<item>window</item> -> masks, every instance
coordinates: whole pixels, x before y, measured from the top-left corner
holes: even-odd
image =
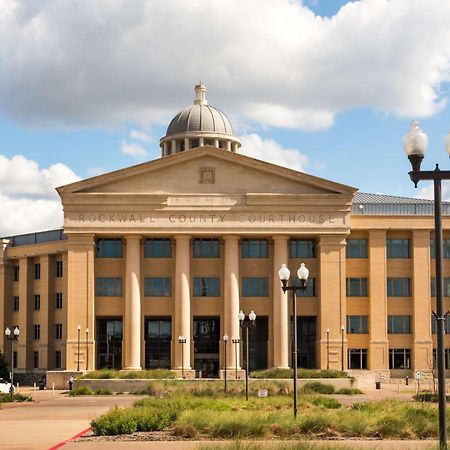
[[[368,332],[368,316],[348,315],[347,318],[347,333],[350,334],[367,334]]]
[[[13,310],[15,311],[19,311],[20,303],[19,296],[14,296],[13,299]]]
[[[411,334],[411,316],[394,315],[390,315],[388,318],[388,334]]]
[[[448,370],[450,369],[450,348],[445,348],[445,359],[444,357],[445,365],[445,369]],[[437,350],[435,349],[433,349],[433,368],[437,368],[437,354],[436,356]]]
[[[96,287],[95,291],[97,296],[122,296],[122,277],[96,277]]]
[[[444,278],[443,281],[443,295],[447,297],[450,296],[450,278]],[[436,282],[435,278],[432,278],[431,281],[431,296],[434,297],[436,296]]]
[[[56,293],[55,296],[56,303],[55,308],[58,309],[62,309],[63,305],[63,294],[61,293]]]
[[[347,290],[347,297],[364,297],[368,296],[368,287],[367,278],[346,278]]]
[[[220,278],[216,277],[194,277],[194,297],[220,297]]]
[[[55,324],[55,339],[62,339],[62,324]]]
[[[368,258],[367,249],[367,239],[347,239],[346,254],[346,258]]]
[[[410,239],[387,239],[387,258],[410,258]]]
[[[269,294],[269,283],[267,277],[243,277],[242,280],[242,296],[251,297],[267,297]]]
[[[34,338],[35,340],[39,340],[40,338],[40,325],[34,325]]]
[[[33,366],[35,369],[39,368],[39,351],[34,351],[33,354],[33,362],[34,360]]]
[[[411,297],[411,287],[410,278],[387,278],[387,297]]]
[[[443,258],[448,259],[450,258],[450,239],[443,239],[442,242],[443,246],[443,250],[442,252]],[[430,239],[430,254],[431,258],[435,258],[435,243],[434,239]]]
[[[310,239],[291,239],[290,244],[290,258],[316,258],[316,253],[315,249],[316,245],[315,241]]]
[[[411,353],[411,349],[389,349],[389,369],[409,369],[410,367]]]
[[[219,258],[219,239],[194,239],[194,258]]]
[[[60,369],[62,365],[61,363],[62,361],[61,355],[61,351],[56,351],[55,354],[55,368]]]
[[[14,280],[15,282],[19,281],[19,277],[20,267],[19,265],[15,265],[14,268]]]
[[[165,277],[152,277],[150,278],[145,278],[144,295],[147,296],[156,297],[160,296],[169,297],[172,295],[171,290],[171,278]]]
[[[40,280],[40,272],[41,266],[40,268],[40,263],[36,263],[35,265],[34,263],[34,279],[38,280],[39,278]]]
[[[298,296],[305,297],[315,297],[316,295],[316,278],[308,278],[306,285],[306,289],[304,292],[300,291],[297,291],[296,295]],[[297,285],[299,286],[301,282],[300,281],[297,277],[289,279],[289,282],[291,286]]]
[[[41,301],[40,296],[41,295],[38,294],[34,295],[34,310],[40,310],[40,305]]]
[[[122,258],[123,254],[123,246],[122,239],[106,238],[108,239],[97,239],[97,258]]]
[[[431,317],[431,325],[432,333],[435,334],[437,333],[437,326],[436,319],[433,314]],[[445,332],[446,334],[450,333],[450,316],[446,316],[445,325]]]
[[[56,260],[56,277],[63,277],[63,262],[62,260],[58,260],[57,262]]]
[[[348,368],[350,369],[354,369],[358,370],[367,369],[367,360],[368,350],[366,349],[349,349],[348,352]]]
[[[145,258],[171,258],[171,240],[167,238],[168,239],[146,239],[145,244]]]
[[[243,239],[242,244],[242,258],[268,258],[268,243],[266,239]]]

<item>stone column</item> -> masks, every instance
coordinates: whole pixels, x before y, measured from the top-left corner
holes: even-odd
[[[370,322],[369,327],[370,336],[369,361],[369,369],[374,370],[387,370],[389,366],[388,356],[387,317],[387,273],[386,250],[386,230],[369,230],[369,237],[369,295],[370,309],[369,318]]]
[[[431,303],[430,298],[431,294],[430,289],[430,230],[414,230],[411,246],[413,261],[412,294],[413,298],[413,319],[412,329],[414,333],[414,348],[412,349],[413,369],[432,372],[433,363],[431,329]]]
[[[124,329],[125,362],[124,369],[129,370],[141,370],[140,352],[141,330],[141,310],[140,287],[140,236],[126,236],[126,268],[125,283],[126,287]]]
[[[279,278],[278,272],[282,264],[288,265],[288,236],[273,236],[274,246],[273,269],[273,322],[272,326],[273,332],[273,355],[274,367],[279,368],[289,368],[289,357],[288,304],[288,294],[281,291],[281,282]]]
[[[175,368],[180,370],[183,366],[185,371],[191,369],[191,316],[190,293],[190,236],[179,235],[175,237],[176,245],[175,276],[175,306],[174,329],[175,363]],[[183,351],[183,364],[181,360],[181,349],[177,339],[179,335],[185,336],[186,340]]]
[[[30,336],[32,327],[32,311],[30,311],[31,293],[30,279],[32,270],[30,260],[26,257],[19,257],[19,287],[18,291],[19,299],[19,305],[18,324],[20,331],[20,335],[18,341],[15,342],[15,351],[17,351],[17,367],[20,369],[30,368],[32,365],[31,356],[31,342],[34,336]],[[17,324],[11,324],[14,326]]]
[[[239,337],[239,321],[238,317],[239,311],[239,236],[224,236],[225,245],[224,258],[224,334],[228,334],[229,340],[227,346],[227,366],[230,370],[236,367],[236,359],[235,346],[232,342],[232,337]],[[238,354],[238,365],[240,359]]]
[[[171,142],[171,150],[170,154],[172,154],[172,155],[176,153],[176,150],[177,142],[174,138]]]
[[[189,138],[184,138],[184,141],[185,151],[190,149],[190,143]]]
[[[204,144],[204,138],[200,137],[199,140],[199,146],[203,146]]]
[[[319,328],[320,350],[320,367],[325,370],[327,362],[327,336],[326,329],[330,328],[330,368],[340,370],[342,362],[342,345],[341,326],[346,324],[346,264],[345,247],[346,243],[344,235],[326,235],[320,236],[319,249],[320,285],[320,312],[319,316],[320,324]],[[347,367],[347,339],[344,335],[344,371]]]
[[[218,148],[219,148],[219,140],[218,139],[214,139],[214,146]]]

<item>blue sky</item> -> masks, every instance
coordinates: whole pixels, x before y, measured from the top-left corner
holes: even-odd
[[[415,189],[407,176],[410,167],[402,148],[402,139],[412,119],[418,118],[431,143],[424,165],[431,169],[437,161],[446,169],[450,164],[442,141],[450,128],[448,99],[450,74],[450,1],[432,0],[425,11],[420,0],[361,0],[355,3],[341,0],[272,0],[262,3],[255,0],[220,0],[216,2],[169,0],[163,4],[152,0],[104,2],[87,0],[59,2],[48,0],[36,4],[22,0],[0,1],[0,177],[0,197],[5,213],[0,221],[0,235],[60,225],[61,215],[53,186],[160,157],[158,142],[172,116],[194,100],[193,86],[201,78],[208,88],[208,101],[229,115],[238,136],[243,137],[243,152],[323,177],[357,187],[362,191],[408,196],[430,196],[430,189]]]

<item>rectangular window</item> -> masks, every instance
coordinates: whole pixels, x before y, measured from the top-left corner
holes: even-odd
[[[62,309],[63,305],[63,294],[61,293],[56,293],[55,296],[55,308],[58,309]]]
[[[19,265],[15,265],[14,268],[14,280],[15,282],[19,281],[20,266]]]
[[[122,239],[116,238],[108,238],[104,239],[97,239],[97,258],[123,258],[123,246]]]
[[[367,369],[367,361],[368,349],[348,349],[348,368],[351,369],[360,370]]]
[[[368,287],[367,278],[346,278],[347,292],[347,297],[364,297],[368,296]]]
[[[172,295],[171,290],[171,278],[167,277],[145,277],[144,294],[145,296],[154,297],[169,297]]]
[[[122,296],[122,277],[96,277],[96,285],[95,290],[96,296],[114,296],[118,297]]]
[[[316,295],[316,278],[308,278],[306,285],[306,290],[303,292],[298,290],[296,293],[297,296],[306,297],[315,297]],[[296,278],[290,278],[289,283],[292,286],[297,285],[295,286],[300,286],[300,281],[298,277],[294,277]]]
[[[19,296],[14,296],[13,299],[13,310],[15,311],[19,311],[20,303]]]
[[[62,260],[58,260],[57,262],[56,260],[56,277],[63,277],[63,262]]]
[[[171,241],[168,237],[163,239],[146,239],[145,244],[145,258],[171,258]]]
[[[450,369],[450,348],[445,348],[445,359],[444,357],[445,365],[445,369],[448,370]],[[433,368],[437,368],[437,350],[435,349],[433,349]]]
[[[351,315],[347,315],[347,333],[350,334],[368,334],[368,316]]]
[[[310,239],[290,239],[290,258],[316,258],[316,244],[314,240]]]
[[[411,278],[387,278],[387,297],[411,297]]]
[[[431,317],[431,325],[432,333],[435,334],[437,333],[437,326],[436,319],[433,314]],[[445,333],[448,334],[450,333],[450,316],[446,316],[445,324],[444,329],[445,327]]]
[[[449,297],[450,295],[450,278],[447,278],[447,277],[443,279],[443,294],[445,297]],[[434,297],[436,296],[436,283],[435,278],[432,278],[431,281],[431,296]]]
[[[40,296],[41,295],[37,294],[35,295],[34,296],[34,310],[40,310],[41,300]]]
[[[266,239],[242,239],[242,258],[268,258],[268,243]]]
[[[40,368],[39,367],[39,351],[34,351],[33,354],[33,363],[34,361],[33,367],[36,369]]]
[[[388,334],[411,334],[411,316],[395,315],[388,315]]]
[[[444,259],[450,259],[450,239],[443,239],[442,242],[443,246],[442,250],[442,254]],[[430,243],[430,254],[431,258],[435,258],[435,240],[431,238]]]
[[[40,263],[36,263],[35,265],[34,263],[34,279],[38,280],[39,278],[40,280],[40,270],[41,268]]]
[[[389,349],[389,369],[409,369],[410,367],[411,353],[411,349]]]
[[[55,339],[62,339],[62,334],[63,336],[62,329],[62,324],[55,324]]]
[[[55,368],[60,369],[62,365],[61,351],[56,351],[55,354]]]
[[[220,278],[216,277],[194,277],[194,297],[220,297]]]
[[[387,251],[387,258],[410,258],[410,239],[387,239],[386,243]]]
[[[267,277],[243,277],[242,280],[242,296],[247,297],[268,297],[269,293],[269,282]]]
[[[40,338],[40,325],[34,325],[34,338],[35,340],[39,340]]]
[[[346,254],[346,258],[368,258],[367,249],[367,239],[347,239]]]
[[[219,258],[219,239],[194,239],[194,258]]]

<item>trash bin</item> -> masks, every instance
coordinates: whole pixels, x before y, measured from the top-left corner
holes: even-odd
[[[380,390],[381,388],[381,381],[377,381],[375,382],[376,388],[376,390]]]

